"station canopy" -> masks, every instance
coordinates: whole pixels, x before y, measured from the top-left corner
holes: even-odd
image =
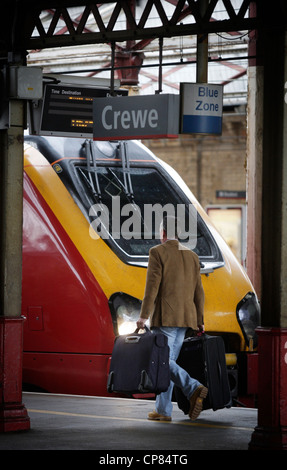
[[[224,84],[224,106],[240,110],[247,104],[247,80],[249,31],[244,30],[226,32],[208,33],[208,82],[212,84]],[[44,73],[70,74],[80,77],[92,77],[111,78],[111,46],[110,42],[99,43],[28,50],[27,61],[27,66],[41,66]],[[142,94],[153,94],[158,90],[160,42],[158,38],[129,41],[115,42],[115,52],[114,77],[120,79],[122,84],[133,85],[135,92]],[[197,35],[186,35],[171,37],[164,37],[162,41],[162,93],[179,93],[180,82],[196,82],[196,65]],[[40,18],[41,24],[45,32],[53,29],[53,35],[62,35],[69,34],[69,24],[65,15],[60,15],[55,8],[41,10]],[[97,4],[97,9],[104,24],[109,24],[115,9],[115,2]],[[70,20],[75,28],[81,23],[86,6],[76,6],[67,8]],[[162,26],[162,19],[155,5],[153,5],[146,21],[145,28],[156,28]],[[92,9],[86,20],[82,34],[87,34],[99,31],[99,26]],[[230,18],[223,1],[218,1],[212,14],[211,20],[224,20]],[[118,15],[113,29],[119,31],[125,28],[127,20],[125,12],[121,10]],[[177,2],[166,0],[162,0],[166,17],[171,18],[174,13]],[[148,1],[141,1],[135,2],[135,22],[139,21]],[[236,13],[243,5],[243,0],[233,0],[232,5]],[[121,67],[134,66],[129,70],[131,78],[122,71]],[[39,28],[35,27],[31,38],[39,36]],[[182,18],[182,23],[191,21],[191,16]],[[249,14],[247,9],[245,17]]]

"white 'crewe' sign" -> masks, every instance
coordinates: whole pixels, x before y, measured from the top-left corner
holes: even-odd
[[[93,140],[99,140],[142,139],[149,138],[177,137],[179,129],[179,96],[171,94],[122,97],[117,97],[95,98],[93,108]]]
[[[223,97],[223,92],[222,85],[199,84],[185,83],[181,83],[180,87],[181,101],[181,126],[180,133],[192,133],[215,134],[222,134],[222,119]]]
[[[102,112],[102,123],[103,127],[107,130],[118,129],[144,129],[148,126],[150,129],[157,128],[159,120],[159,116],[157,110],[153,108],[149,110],[148,109],[126,110],[121,111],[117,110],[115,111],[112,104],[105,106]]]

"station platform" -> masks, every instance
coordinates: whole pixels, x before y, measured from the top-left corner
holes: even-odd
[[[171,422],[156,422],[147,420],[147,413],[154,409],[154,400],[97,397],[23,392],[23,403],[27,409],[31,424],[29,431],[1,433],[0,438],[0,450],[97,450],[97,458],[100,463],[109,463],[104,461],[117,455],[127,456],[140,455],[139,462],[148,464],[160,463],[148,461],[152,455],[158,456],[161,451],[173,455],[189,455],[192,450],[248,450],[248,445],[251,439],[251,435],[257,423],[257,409],[234,407],[217,411],[205,410],[201,413],[197,420],[193,422],[174,404]],[[140,460],[147,456],[145,462]],[[180,457],[171,457],[172,460]]]

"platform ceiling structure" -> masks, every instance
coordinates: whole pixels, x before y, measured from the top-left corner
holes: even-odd
[[[16,0],[3,2],[11,7],[7,10],[6,23],[6,34],[9,30],[9,21],[13,26],[12,34],[3,36],[8,36],[7,46],[11,46],[29,49],[41,49],[49,47],[58,47],[111,42],[133,41],[138,44],[135,49],[139,47],[139,40],[146,41],[162,37],[173,37],[204,33],[247,30],[251,30],[258,26],[258,16],[250,18],[248,14],[249,7],[253,2],[249,0],[241,0],[238,8],[234,8],[234,2],[230,0],[211,0],[203,14],[199,11],[201,2],[190,0],[144,0],[140,1],[126,0],[96,2],[79,0]],[[52,9],[54,10],[53,20],[46,31],[42,23],[43,17],[42,12]],[[220,4],[222,9],[226,11],[226,15],[224,19],[212,16]],[[103,11],[104,16],[100,15],[104,6],[112,6],[107,22],[105,17],[107,10]],[[74,22],[71,13],[74,7],[82,8]],[[168,17],[165,9],[168,4],[174,6],[172,15]],[[60,30],[56,29],[60,16],[66,25]],[[89,25],[89,19],[92,15],[96,21],[93,30]],[[157,17],[151,26],[147,25],[147,21],[154,18],[155,10]],[[126,22],[119,21],[121,17],[122,11],[126,18]]]
[[[224,85],[224,106],[234,106],[245,105],[247,101],[247,77],[249,31],[216,32],[208,35],[208,83]],[[41,66],[44,73],[75,74],[79,77],[84,76],[109,78],[111,73],[111,43],[93,43],[69,47],[30,50],[27,56],[27,65]],[[115,55],[114,74],[116,78],[120,79],[122,85],[134,86],[140,94],[154,94],[159,88],[159,57],[160,41],[157,37],[148,39],[119,42],[115,41]],[[162,93],[179,93],[180,82],[196,82],[196,74],[197,36],[191,34],[174,37],[164,37],[162,44]],[[100,13],[102,22],[107,29],[114,10],[114,4],[100,4],[97,10],[91,8],[90,12],[86,12],[87,19],[83,28],[84,34],[99,32],[99,26],[96,19]],[[53,28],[55,35],[68,34],[67,16],[59,13],[56,9],[51,8],[41,12],[40,17],[42,26],[45,32]],[[145,28],[159,28],[173,17],[176,8],[174,1],[163,1],[164,11],[158,10],[155,4],[151,6],[149,14],[146,19]],[[86,7],[74,7],[69,10],[70,20],[75,30],[84,17]],[[228,19],[228,15],[222,2],[217,2],[211,16],[212,21],[218,20],[222,21]],[[135,21],[139,22],[143,15],[147,2],[138,1],[134,13]],[[115,22],[114,28],[120,28],[128,22],[125,10],[121,9]],[[239,13],[242,4],[242,0],[233,0],[232,4],[235,13]],[[181,15],[180,22],[183,24],[191,20],[186,12]],[[38,28],[34,27],[33,36],[39,35]],[[248,8],[244,14],[244,18],[248,18]]]
[[[248,31],[253,30],[257,18],[250,18],[249,7],[253,2],[246,0],[223,1],[219,0],[208,2],[208,9],[201,19],[198,1],[148,0],[97,3],[78,1],[38,2],[20,0],[17,4],[11,28],[13,48],[19,49],[23,48],[23,41],[19,37],[21,28],[26,37],[25,46],[29,53],[26,59],[28,65],[44,65],[44,72],[72,73],[76,71],[89,76],[108,76],[108,70],[111,65],[111,46],[115,45],[115,75],[121,79],[122,84],[139,85],[141,94],[152,93],[158,90],[159,41],[163,40],[162,77],[162,91],[166,93],[177,93],[179,89],[179,81],[196,81],[196,48],[198,27],[205,34],[209,33],[209,65],[208,70],[210,83],[220,83],[224,85],[224,105],[246,103],[247,77]]]
[[[121,65],[122,79],[132,64],[138,67],[143,64],[141,53],[153,40],[165,43],[166,39],[197,36],[197,49],[208,34],[250,31],[249,54],[249,67],[261,67],[265,93],[260,92],[260,82],[256,81],[262,110],[260,123],[256,123],[254,136],[262,151],[257,157],[261,164],[258,171],[262,173],[262,267],[262,327],[259,340],[259,379],[258,424],[251,441],[250,449],[287,449],[287,415],[286,411],[287,369],[287,205],[287,102],[286,98],[287,68],[286,48],[287,42],[287,6],[285,0],[279,0],[275,2],[243,0],[235,3],[231,0],[162,0],[97,2],[78,0],[5,0],[1,2],[2,10],[0,36],[0,67],[2,72],[12,66],[26,65],[28,51],[96,44],[107,44],[117,50],[115,65]],[[23,133],[25,117],[23,100],[8,100],[10,108],[10,128],[0,131],[1,222],[0,321],[0,381],[3,386],[0,403],[0,425],[7,426],[13,421],[15,430],[21,429],[21,423],[28,423],[21,397],[21,323],[19,319],[21,312],[22,187],[23,169]],[[2,86],[1,107],[7,99],[5,75],[1,74]],[[48,27],[44,20],[47,11],[52,11],[52,17]],[[112,6],[107,19],[102,16],[103,8]],[[224,16],[219,18],[216,14],[216,7],[222,8]],[[165,8],[167,4],[173,7],[172,13],[167,16]],[[148,21],[156,13],[156,23],[148,25]],[[73,16],[74,7],[80,9],[77,18]],[[89,18],[94,18],[94,30],[90,28]],[[128,68],[122,68],[127,58]],[[124,21],[119,21],[123,14]]]

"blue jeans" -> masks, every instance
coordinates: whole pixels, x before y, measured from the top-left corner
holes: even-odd
[[[178,327],[156,327],[151,330],[155,333],[162,333],[167,336],[170,350],[169,364],[170,366],[171,379],[169,387],[167,391],[156,396],[156,409],[157,413],[167,416],[171,416],[173,406],[172,403],[172,395],[174,384],[179,387],[180,387],[185,396],[189,399],[197,387],[202,384],[196,380],[192,378],[187,372],[176,363],[178,357],[180,352],[185,335],[186,328]]]

